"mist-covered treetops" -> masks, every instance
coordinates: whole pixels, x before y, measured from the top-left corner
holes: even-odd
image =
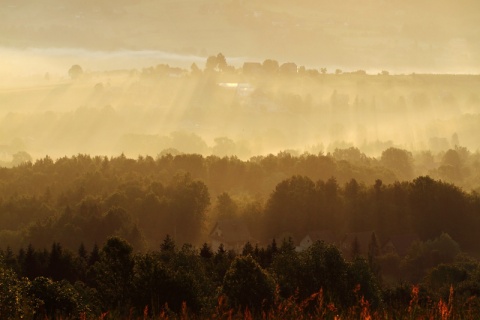
[[[166,155],[131,159],[123,155],[111,158],[85,155],[66,157],[54,160],[48,157],[9,168],[0,168],[0,219],[3,229],[0,233],[5,244],[15,247],[31,242],[47,246],[53,241],[61,241],[66,247],[77,247],[81,239],[87,246],[103,242],[110,234],[121,235],[139,250],[155,247],[167,233],[178,242],[200,243],[207,240],[212,227],[219,219],[240,218],[246,222],[252,236],[260,242],[291,236],[298,242],[311,231],[331,230],[336,236],[351,232],[375,231],[383,240],[392,235],[413,233],[425,241],[446,232],[466,250],[477,250],[475,231],[477,223],[478,193],[460,188],[454,184],[426,175],[415,176],[412,155],[402,149],[387,149],[380,160],[366,157],[354,149],[337,151],[333,154],[293,156],[286,152],[242,161],[235,157],[202,156],[193,154]],[[397,153],[405,157],[396,157],[398,164],[390,163],[389,153]],[[351,159],[344,159],[348,151],[352,154]]]

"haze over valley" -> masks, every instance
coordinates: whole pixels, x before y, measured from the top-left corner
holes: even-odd
[[[393,319],[474,319],[480,312],[480,54],[480,1],[474,0],[298,0],[176,0],[40,0],[32,1],[0,0],[0,294],[0,317],[11,319]]]
[[[305,1],[293,5],[283,1],[233,1],[229,2],[203,1],[140,1],[69,3],[50,0],[39,3],[4,1],[0,26],[0,43],[3,63],[0,69],[1,128],[0,132],[1,160],[8,163],[14,153],[24,150],[35,159],[48,154],[54,158],[82,153],[114,155],[124,152],[127,156],[156,155],[168,148],[203,154],[236,155],[244,160],[252,156],[290,150],[297,152],[328,153],[339,147],[357,147],[370,156],[377,156],[388,147],[395,146],[415,152],[426,150],[445,151],[459,143],[475,153],[480,144],[475,140],[480,99],[478,95],[480,50],[478,41],[479,27],[476,19],[478,3],[466,0],[453,4],[447,1],[411,3],[378,1],[333,3]],[[244,63],[273,61],[278,64],[295,63],[299,70],[293,74],[268,70],[245,73]],[[220,54],[227,59],[228,68],[206,72],[206,58]],[[83,72],[81,77],[72,80],[67,71],[74,65],[79,65]],[[424,76],[425,73],[467,74],[472,76]],[[222,85],[226,83],[238,84],[237,89]],[[191,69],[192,63],[200,70],[196,73]]]

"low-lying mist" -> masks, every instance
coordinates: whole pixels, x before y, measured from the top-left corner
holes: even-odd
[[[337,148],[357,147],[369,156],[378,156],[388,147],[396,147],[415,152],[429,150],[435,153],[462,146],[474,152],[478,150],[478,124],[480,108],[480,98],[477,92],[480,77],[465,75],[390,75],[387,71],[372,76],[362,70],[347,72],[310,69],[290,63],[280,64],[274,60],[267,59],[262,63],[246,63],[242,68],[229,65],[223,55],[209,57],[210,62],[193,63],[188,69],[162,64],[146,68],[110,71],[86,71],[79,65],[64,71],[62,76],[47,73],[42,77],[24,77],[25,82],[0,89],[2,108],[0,115],[0,160],[7,164],[16,152],[25,151],[35,159],[47,155],[55,158],[82,153],[113,156],[123,153],[130,157],[145,155],[156,156],[166,149],[175,152],[237,156],[242,159],[287,150],[299,154],[306,152],[315,154],[332,152]]]
[[[290,2],[282,0],[256,1],[238,1],[186,0],[180,5],[175,1],[62,2],[58,0],[42,0],[38,2],[22,2],[7,0],[0,4],[0,160],[5,165],[13,165],[17,152],[25,152],[35,160],[48,155],[55,158],[83,153],[113,156],[159,155],[163,151],[237,156],[242,159],[287,150],[293,153],[328,153],[340,148],[356,147],[369,156],[379,157],[383,151],[392,146],[415,152],[429,150],[436,154],[461,145],[474,153],[478,149],[477,132],[480,103],[478,91],[479,77],[470,75],[479,73],[478,3],[468,0],[452,3],[446,0],[415,3],[374,0],[367,3],[315,1]],[[464,74],[460,75],[432,75],[435,73]]]

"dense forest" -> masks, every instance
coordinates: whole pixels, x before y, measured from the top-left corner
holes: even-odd
[[[305,315],[326,312],[332,317],[336,314],[351,316],[356,312],[407,315],[414,299],[419,313],[432,314],[440,301],[465,313],[476,305],[479,248],[478,239],[480,198],[475,190],[468,192],[452,184],[426,176],[414,177],[412,156],[405,150],[390,148],[384,151],[380,159],[369,158],[354,148],[335,150],[334,154],[315,154],[292,155],[287,152],[242,161],[238,158],[164,153],[154,158],[148,156],[131,159],[123,155],[112,158],[83,155],[53,159],[46,157],[33,162],[26,160],[11,168],[0,168],[0,216],[2,252],[2,313],[18,317],[22,312],[51,317],[95,317],[106,311],[113,318],[131,314],[148,316],[188,314],[199,317],[209,317],[220,312],[251,312],[254,317],[271,311],[271,318],[282,317],[277,308],[286,304]],[[227,242],[215,248],[213,232],[220,221],[242,221],[250,234],[240,248],[228,247]],[[463,148],[458,147],[450,153],[472,155]],[[306,235],[313,241],[309,246],[301,247]],[[239,287],[238,277],[247,278],[245,287]],[[314,307],[320,297],[325,305]],[[459,308],[462,303],[470,303],[469,308]]]
[[[437,237],[446,232],[465,249],[475,253],[479,250],[475,235],[478,224],[479,197],[477,191],[467,192],[452,184],[426,176],[413,177],[413,167],[407,151],[393,148],[386,149],[379,160],[366,158],[358,149],[351,148],[344,150],[337,149],[333,155],[311,155],[293,156],[287,152],[242,161],[235,157],[202,156],[193,154],[161,155],[155,159],[149,156],[131,160],[123,155],[111,158],[82,155],[54,160],[48,157],[32,162],[25,162],[13,168],[0,168],[2,196],[0,206],[1,235],[3,243],[17,249],[30,243],[48,247],[54,240],[73,250],[82,242],[86,245],[101,244],[109,236],[116,234],[126,238],[139,251],[156,248],[167,234],[176,235],[176,242],[198,245],[208,240],[208,234],[216,221],[222,218],[240,217],[246,221],[253,238],[263,244],[286,233],[297,241],[311,231],[330,230],[335,234],[369,231],[375,231],[383,240],[393,235],[415,233],[424,241]],[[451,150],[452,154],[458,155],[457,150]]]

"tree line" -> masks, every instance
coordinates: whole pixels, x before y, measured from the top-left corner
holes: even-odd
[[[420,176],[412,180],[397,181],[397,176],[412,177],[410,160],[399,156],[409,154],[399,149],[388,149],[379,161],[360,156],[355,159],[344,160],[338,154],[293,156],[288,153],[258,157],[245,161],[232,157],[166,154],[157,158],[141,157],[135,160],[123,156],[109,158],[84,155],[61,158],[55,161],[48,157],[11,168],[0,168],[0,220],[2,227],[0,238],[4,244],[17,249],[31,242],[45,248],[56,240],[72,250],[82,242],[89,246],[103,242],[111,235],[123,236],[139,250],[156,247],[168,233],[178,242],[197,244],[205,242],[212,227],[220,218],[239,217],[245,220],[253,237],[263,244],[274,238],[286,234],[298,241],[308,233],[314,231],[329,230],[338,236],[350,232],[373,231],[384,241],[393,235],[415,233],[423,242],[447,232],[465,251],[478,252],[476,230],[480,223],[478,215],[480,204],[478,193],[465,191],[452,184],[426,176]]]

